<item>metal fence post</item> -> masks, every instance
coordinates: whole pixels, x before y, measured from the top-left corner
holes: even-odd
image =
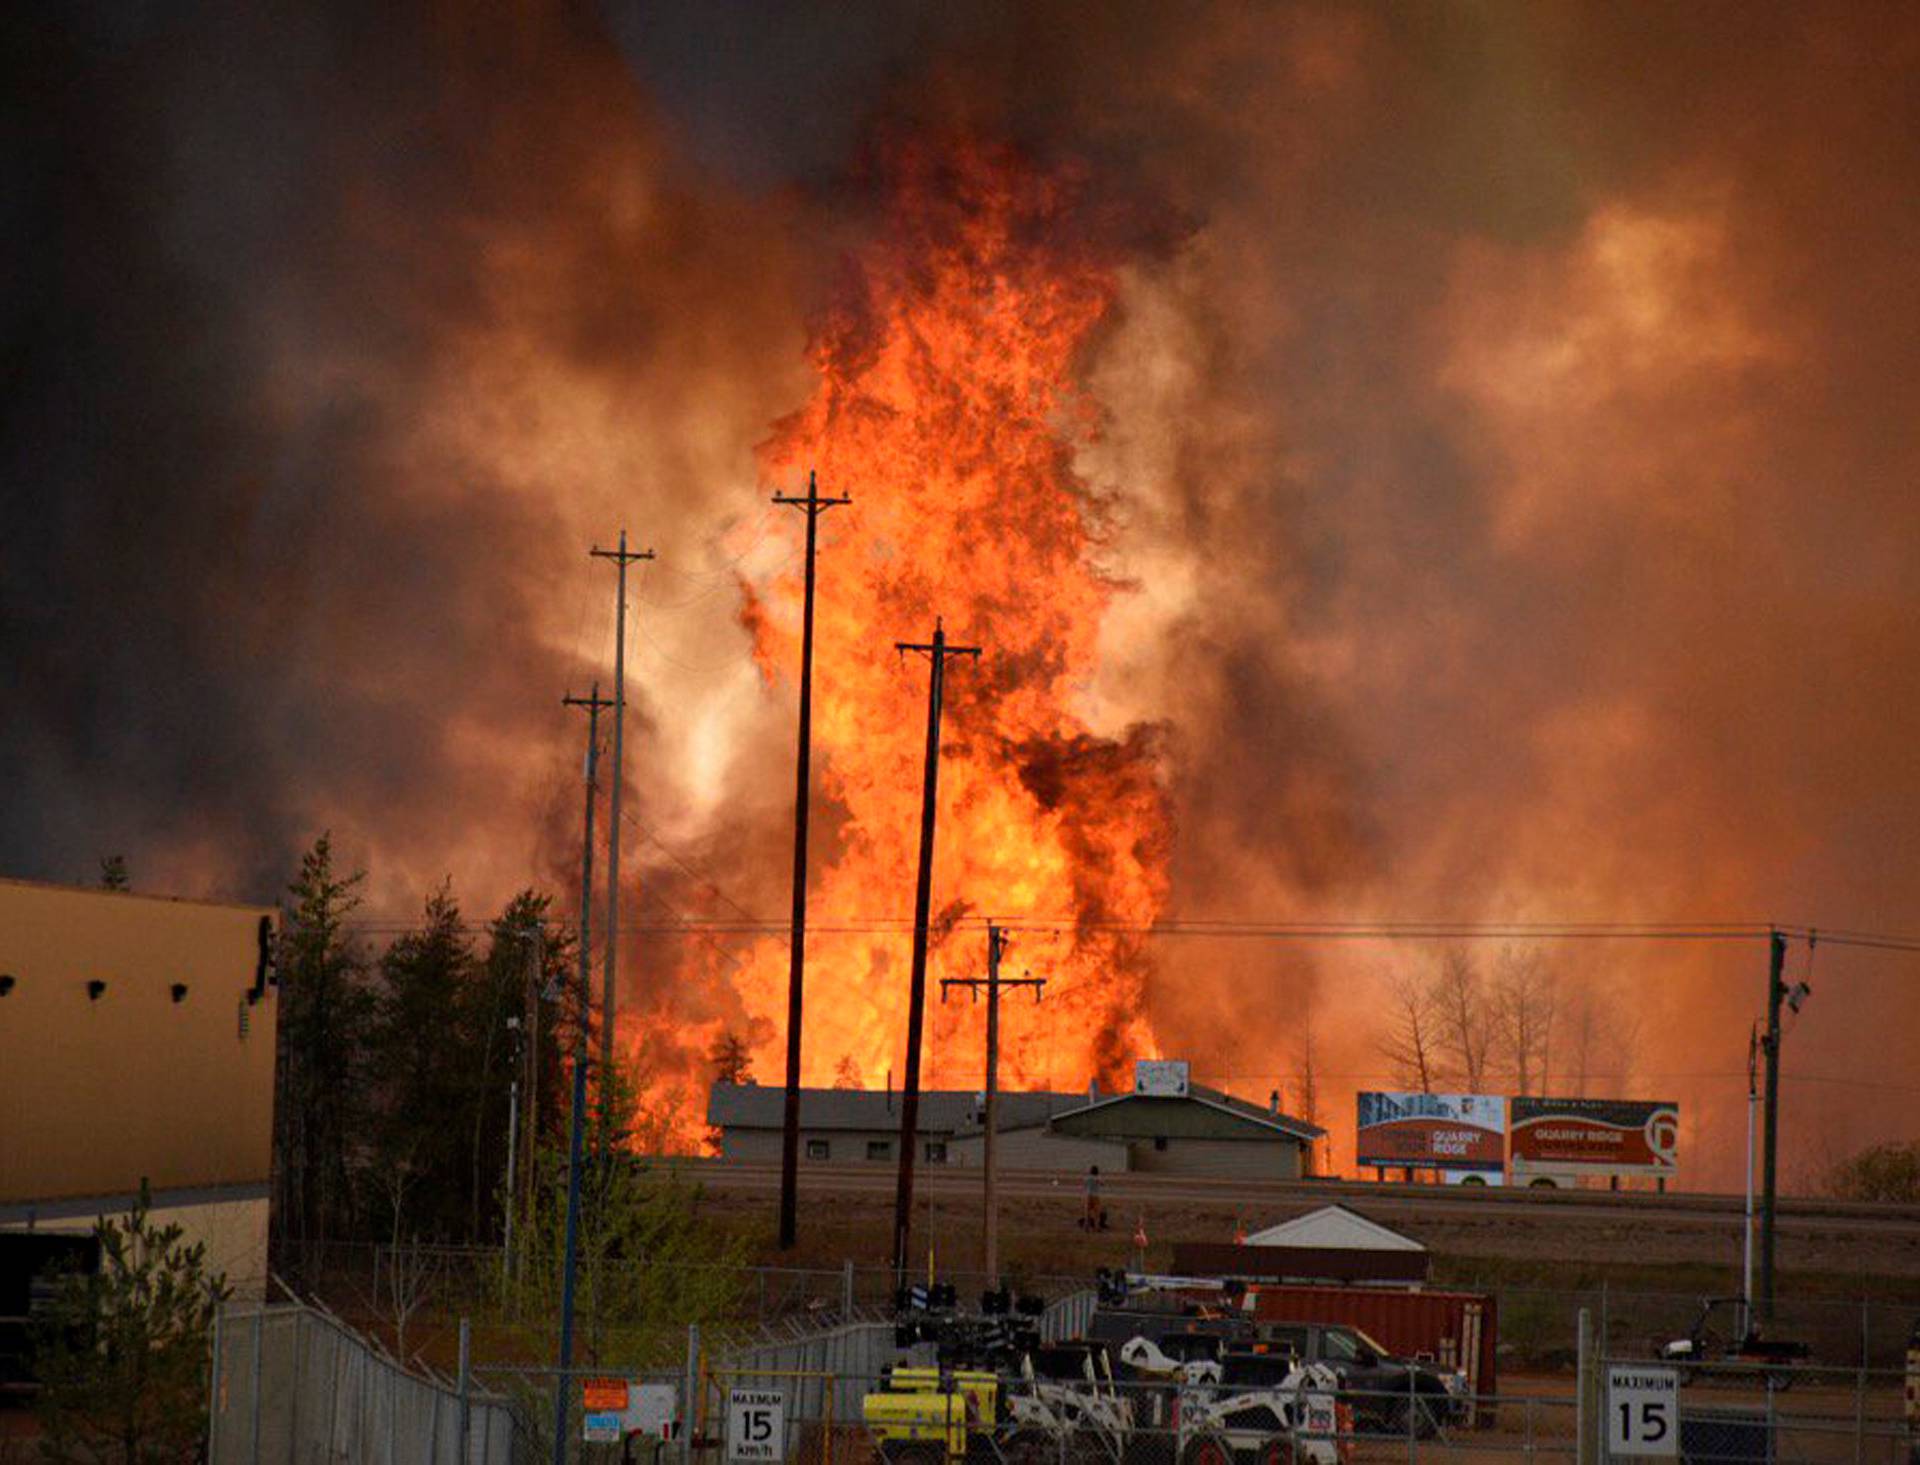
[[[216,1445],[224,1402],[223,1394],[224,1366],[222,1324],[225,1312],[225,1305],[216,1305],[212,1325],[212,1366],[210,1371],[207,1445],[206,1456],[209,1465],[213,1465],[216,1458]]]
[[[458,1458],[460,1465],[469,1465],[470,1456],[471,1420],[471,1334],[469,1317],[462,1316],[459,1321],[458,1346],[458,1373],[457,1378],[459,1399]]]
[[[842,1322],[852,1322],[855,1302],[855,1275],[854,1264],[851,1258],[846,1258],[843,1263],[842,1288],[843,1297],[842,1314]]]
[[[1525,1421],[1525,1456],[1530,1465],[1535,1459],[1535,1424],[1534,1413],[1536,1400],[1531,1396],[1526,1398]]]
[[[1577,1319],[1576,1457],[1577,1465],[1591,1465],[1592,1457],[1588,1412],[1590,1380],[1593,1374],[1595,1362],[1592,1355],[1591,1318],[1588,1308],[1580,1308]]]
[[[299,1417],[299,1397],[302,1385],[302,1368],[304,1337],[306,1329],[306,1314],[301,1310],[290,1315],[290,1323],[293,1333],[293,1361],[288,1389],[287,1432],[287,1458],[291,1465],[299,1459],[298,1431]]]
[[[689,1323],[685,1369],[685,1388],[682,1403],[682,1434],[685,1440],[686,1458],[690,1461],[694,1458],[696,1433],[699,1413],[696,1389],[700,1347],[700,1331],[698,1323]]]
[[[252,1340],[252,1381],[250,1431],[250,1460],[253,1465],[259,1465],[261,1428],[261,1396],[262,1392],[264,1307],[255,1310]]]
[[[1407,1456],[1409,1465],[1417,1465],[1418,1454],[1417,1445],[1418,1411],[1419,1410],[1415,1371],[1410,1367],[1406,1370],[1407,1390],[1406,1424],[1407,1436]]]

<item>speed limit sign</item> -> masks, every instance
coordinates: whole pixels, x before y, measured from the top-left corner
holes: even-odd
[[[1607,1396],[1608,1452],[1610,1456],[1677,1456],[1679,1435],[1678,1385],[1676,1371],[1670,1368],[1629,1365],[1613,1365],[1609,1367]]]
[[[782,1390],[732,1388],[729,1394],[727,1421],[728,1461],[779,1461],[783,1456],[785,1437],[784,1394]]]

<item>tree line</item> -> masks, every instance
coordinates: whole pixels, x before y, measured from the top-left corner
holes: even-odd
[[[522,890],[475,937],[448,883],[426,897],[419,923],[376,952],[354,929],[365,871],[342,869],[324,833],[304,854],[284,902],[276,963],[279,997],[275,1109],[274,1228],[281,1267],[315,1266],[330,1243],[403,1239],[494,1244],[500,1239],[506,1199],[510,1096],[519,1083],[517,1164],[530,1185],[538,1150],[562,1142],[569,1100],[565,1062],[581,1023],[592,1023],[568,977],[576,961],[575,936],[553,917],[550,895]]]

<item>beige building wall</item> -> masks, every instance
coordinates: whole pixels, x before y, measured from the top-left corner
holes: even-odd
[[[1128,1147],[1123,1141],[1083,1138],[1065,1135],[1037,1125],[998,1134],[995,1157],[1000,1169],[1062,1172],[1078,1176],[1095,1164],[1105,1173],[1116,1174],[1128,1169]],[[950,1162],[957,1166],[977,1169],[984,1165],[984,1135],[971,1134],[955,1141],[950,1148]]]
[[[263,1300],[268,1278],[269,1203],[265,1184],[221,1189],[154,1192],[149,1222],[156,1227],[179,1225],[182,1246],[204,1245],[206,1272],[223,1276],[235,1299]],[[0,1211],[0,1231],[34,1231],[87,1235],[102,1218],[123,1218],[134,1203],[134,1196],[119,1196],[106,1201],[57,1203],[49,1210],[16,1206]]]
[[[1151,1140],[1133,1140],[1128,1145],[1130,1169],[1144,1173],[1176,1174],[1229,1179],[1292,1180],[1302,1178],[1301,1142],[1276,1134],[1270,1139],[1225,1139],[1173,1138],[1161,1149]]]
[[[270,1174],[277,993],[270,986],[256,1004],[246,1002],[256,975],[259,921],[270,908],[180,901],[135,894],[0,880],[0,978],[13,978],[0,1003],[0,1203],[127,1193],[145,1177],[155,1190],[266,1182]],[[88,996],[89,981],[106,984],[96,999]],[[177,982],[187,989],[177,1002],[170,991]]]
[[[801,1130],[799,1159],[802,1165],[828,1163],[858,1163],[897,1164],[898,1130]],[[723,1129],[720,1153],[725,1160],[747,1163],[780,1163],[782,1159],[782,1132],[771,1129],[735,1128]],[[926,1147],[948,1143],[945,1135],[922,1133],[916,1164],[945,1163],[928,1157]],[[886,1148],[884,1159],[869,1160],[869,1145],[884,1144]],[[826,1144],[827,1152],[824,1160],[810,1151],[809,1145]]]

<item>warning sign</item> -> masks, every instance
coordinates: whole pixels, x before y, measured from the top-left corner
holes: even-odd
[[[582,1403],[584,1411],[624,1413],[628,1405],[629,1381],[620,1377],[590,1377],[582,1380]]]

